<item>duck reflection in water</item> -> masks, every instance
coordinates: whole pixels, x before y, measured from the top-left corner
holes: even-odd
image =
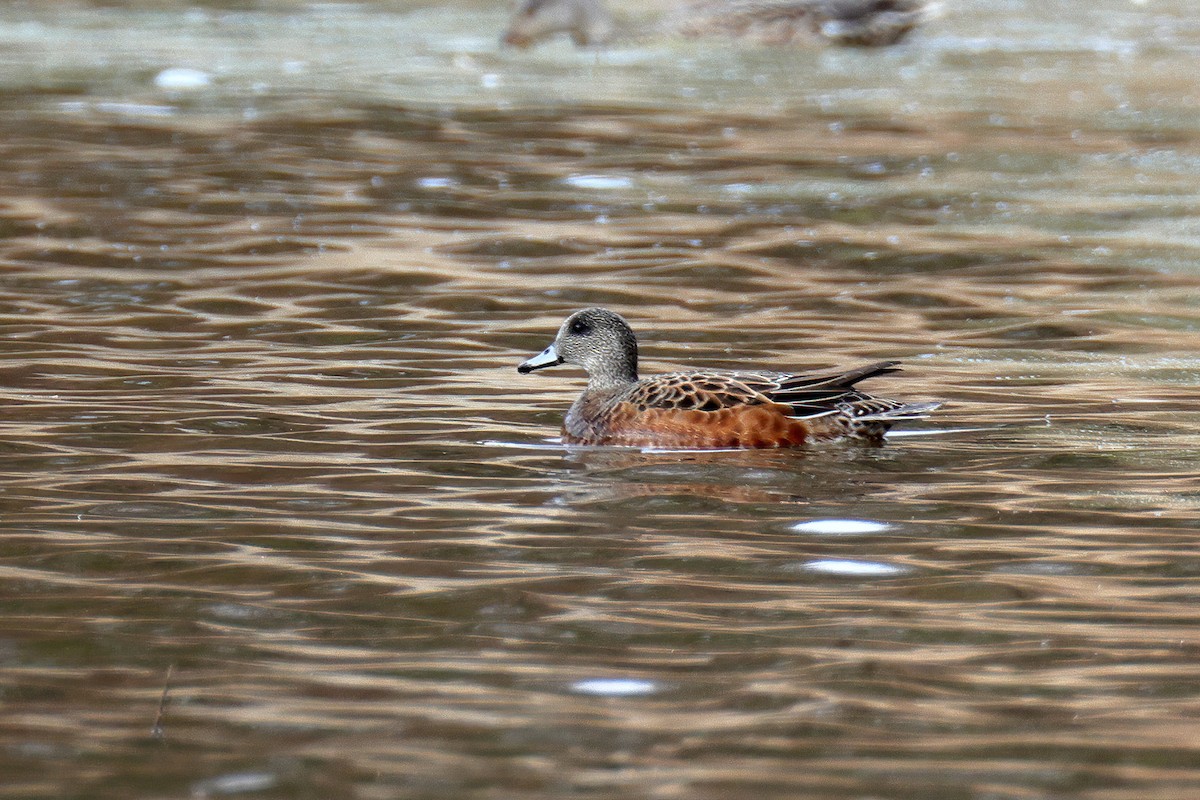
[[[711,0],[690,5],[662,18],[646,32],[624,31],[601,0],[522,0],[511,18],[503,38],[504,44],[527,48],[557,34],[566,34],[580,47],[610,45],[624,38],[636,39],[655,34],[690,38],[721,37],[774,45],[820,42],[856,46],[885,46],[898,42],[931,13],[933,5],[923,0]]]
[[[604,308],[588,308],[568,316],[550,347],[517,367],[522,374],[566,363],[584,368],[588,375],[588,386],[566,413],[562,437],[566,444],[611,445],[669,449],[719,449],[792,447],[820,441],[852,440],[881,445],[885,433],[897,422],[923,418],[941,404],[935,402],[907,403],[873,397],[854,388],[861,380],[898,371],[897,361],[882,361],[844,372],[806,374],[763,371],[694,371],[669,373],[639,379],[637,372],[638,351],[636,337],[627,322],[617,314]]]
[[[563,454],[563,462],[571,465],[570,478],[555,483],[552,503],[572,506],[629,501],[638,498],[654,498],[660,511],[672,507],[675,497],[686,506],[685,516],[694,513],[698,502],[711,505],[715,515],[720,507],[758,505],[773,509],[788,505],[803,506],[846,498],[847,486],[854,486],[853,495],[865,497],[893,492],[896,465],[904,461],[904,454],[897,449],[851,446],[843,447],[834,459],[809,449],[758,449],[686,451],[595,447],[568,448]]]

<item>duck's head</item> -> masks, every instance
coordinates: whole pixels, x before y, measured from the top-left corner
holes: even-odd
[[[593,389],[614,388],[637,380],[637,341],[632,329],[620,315],[603,308],[593,307],[576,312],[566,319],[560,328],[554,342],[541,353],[520,364],[517,369],[522,374],[565,363],[581,367],[589,374],[589,387]]]

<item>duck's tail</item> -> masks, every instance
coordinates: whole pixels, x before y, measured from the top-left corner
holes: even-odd
[[[892,408],[876,411],[870,411],[853,417],[856,422],[884,422],[893,423],[906,420],[918,420],[928,418],[929,413],[941,407],[943,403],[939,401],[931,402],[907,403]]]

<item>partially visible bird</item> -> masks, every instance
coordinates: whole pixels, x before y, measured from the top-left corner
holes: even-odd
[[[673,34],[691,38],[708,36],[744,39],[766,44],[783,44],[820,41],[841,45],[882,46],[897,43],[928,15],[931,5],[925,0],[704,0],[667,15],[656,26],[660,34]],[[521,0],[502,39],[507,44],[524,48],[564,32],[580,47],[607,45],[622,37],[639,38],[645,31],[623,31],[602,0]]]

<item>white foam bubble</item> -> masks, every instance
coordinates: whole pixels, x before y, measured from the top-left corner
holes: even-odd
[[[172,67],[161,71],[154,77],[154,84],[161,89],[174,91],[189,90],[206,87],[211,84],[211,76],[206,72],[196,69],[181,67]]]
[[[803,563],[802,568],[808,571],[825,574],[858,577],[879,577],[903,574],[908,571],[905,567],[877,562],[871,562],[846,559],[818,559]]]
[[[889,524],[870,520],[850,519],[819,519],[796,523],[791,526],[792,530],[803,533],[831,535],[852,535],[882,532],[891,528]]]
[[[630,178],[621,176],[585,175],[572,175],[562,180],[568,185],[577,188],[604,190],[625,189],[633,187],[633,182]]]
[[[623,678],[597,678],[578,681],[571,685],[572,691],[583,694],[606,696],[638,696],[652,694],[659,690],[659,686],[655,682],[637,679]]]

